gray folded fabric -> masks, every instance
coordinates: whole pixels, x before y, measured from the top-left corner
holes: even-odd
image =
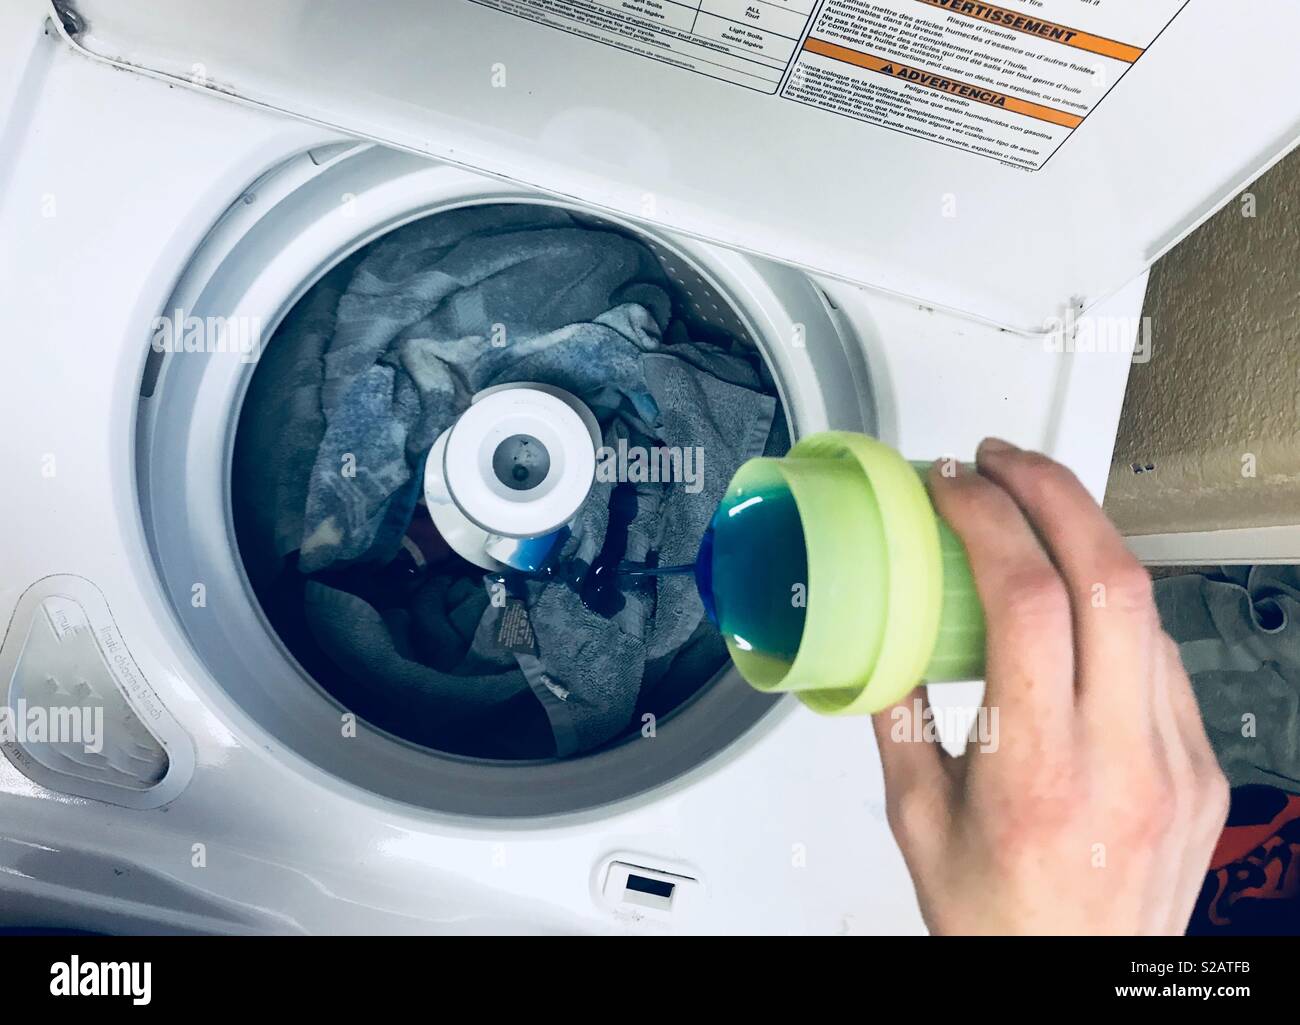
[[[659,675],[688,641],[700,654],[688,665],[725,662],[725,648],[699,640],[704,611],[689,577],[668,577],[627,587],[605,608],[583,602],[582,575],[602,558],[663,564],[691,562],[713,511],[740,462],[786,445],[773,388],[756,354],[692,340],[674,316],[672,295],[658,263],[644,246],[618,233],[582,227],[564,212],[545,206],[472,207],[414,223],[392,233],[363,254],[336,301],[332,335],[321,352],[322,319],[314,319],[311,335],[291,319],[272,346],[302,352],[293,365],[319,368],[319,415],[281,428],[295,451],[282,468],[291,481],[273,503],[277,539],[298,529],[300,572],[319,577],[306,584],[306,624],[322,650],[364,684],[368,714],[383,724],[411,723],[412,716],[454,730],[532,693],[551,726],[556,756],[597,748],[626,729],[634,714],[648,662]],[[600,423],[605,444],[702,450],[699,481],[596,483],[559,558],[568,571],[551,580],[513,580],[510,609],[490,602],[485,580],[431,576],[408,602],[377,609],[365,587],[349,593],[357,575],[390,562],[417,507],[426,452],[480,389],[511,382],[538,382],[562,387],[586,403]],[[532,644],[509,643],[506,617],[526,617]]]
[[[261,585],[279,569],[284,558],[299,548],[302,536],[310,470],[316,459],[326,425],[321,402],[324,353],[334,334],[336,310],[357,261],[352,258],[330,272],[291,310],[279,333],[289,343],[269,345],[260,358],[244,402],[233,467],[233,488],[242,500],[236,510],[246,518],[244,535],[257,549],[245,553],[245,563]]]
[[[1300,794],[1300,568],[1293,566],[1262,566],[1228,570],[1215,576],[1191,575],[1159,579],[1154,586],[1163,626],[1178,643],[1181,658],[1191,678],[1209,738],[1232,787],[1261,783]]]
[[[656,549],[660,564],[669,565],[694,561],[701,539],[736,470],[745,461],[764,452],[776,411],[775,399],[722,381],[673,356],[651,355],[643,361],[647,383],[662,413],[658,433],[661,442],[671,447],[699,446],[706,458],[701,490],[693,494],[677,487],[666,492],[658,515]],[[659,579],[657,611],[647,643],[649,659],[658,658],[680,648],[690,637],[705,613],[692,577],[670,576]]]
[[[658,265],[645,247],[619,234],[578,227],[568,214],[545,206],[471,207],[409,224],[380,240],[358,266],[338,306],[334,335],[325,354],[322,405],[327,425],[310,478],[300,559],[305,572],[316,572],[337,564],[392,556],[418,493],[410,483],[435,439],[484,387],[515,381],[562,382],[594,406],[611,409],[626,397],[642,419],[656,416],[639,384],[638,360],[642,352],[657,346],[671,306]]]
[[[435,699],[440,719],[453,724],[513,698],[527,688],[512,660],[493,669],[491,661],[479,654],[492,648],[488,645],[472,646],[460,663],[441,672],[412,659],[409,652],[399,651],[392,624],[386,623],[375,609],[356,596],[311,580],[306,587],[307,616],[323,648],[337,663],[360,680],[383,683],[388,689],[385,699],[393,711],[419,715],[430,713],[430,698]]]

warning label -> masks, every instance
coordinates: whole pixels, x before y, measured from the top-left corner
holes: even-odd
[[[735,84],[774,95],[797,52],[818,0],[591,0],[473,0],[482,5]]]
[[[1040,169],[1160,35],[1189,0],[1002,0],[1001,6],[967,0],[471,0],[480,5],[692,71],[824,110],[1033,170]]]
[[[1040,169],[1159,36],[1188,0],[1004,0],[1001,6],[961,0],[823,0],[813,14],[780,94],[788,99],[1033,170]]]

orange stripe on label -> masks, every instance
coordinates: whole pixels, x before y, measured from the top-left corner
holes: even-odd
[[[970,0],[918,0],[922,3],[956,14],[1096,54],[1133,64],[1144,54],[1144,49],[1080,31],[1063,25],[1027,16],[1022,13]]]
[[[1014,97],[982,87],[952,79],[947,76],[864,53],[809,36],[805,41],[803,50],[890,76],[897,80],[921,86],[961,98],[975,101],[1071,129],[1078,127],[1084,119],[1080,116]]]

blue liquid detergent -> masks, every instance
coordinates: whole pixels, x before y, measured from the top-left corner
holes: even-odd
[[[657,577],[692,574],[708,617],[738,648],[792,662],[799,649],[806,619],[807,557],[801,518],[792,495],[784,487],[759,488],[725,498],[713,516],[692,564],[661,566],[625,562],[628,529],[638,510],[634,486],[620,484],[612,491],[605,545],[590,567],[558,567],[550,560],[533,572],[513,572],[508,576],[560,581],[578,592],[586,608],[609,618],[625,607],[624,591]]]
[[[628,543],[629,528],[636,516],[638,505],[635,485],[626,482],[617,484],[611,492],[609,503],[610,514],[603,547],[579,585],[579,595],[584,605],[599,615],[611,618],[624,608],[625,600],[622,591],[625,575],[621,570]]]
[[[802,638],[806,616],[807,556],[801,520],[793,497],[786,489],[774,487],[724,499],[704,535],[695,564],[646,568],[622,567],[617,573],[621,579],[693,573],[706,611],[721,632],[739,647],[788,661],[794,660]]]

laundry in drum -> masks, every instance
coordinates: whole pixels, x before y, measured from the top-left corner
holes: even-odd
[[[729,651],[690,574],[629,573],[691,563],[735,471],[751,458],[784,454],[790,437],[770,372],[729,301],[682,259],[666,270],[664,253],[622,226],[541,203],[467,206],[434,214],[390,232],[332,269],[295,305],[264,349],[241,412],[233,499],[241,553],[257,598],[282,641],[319,685],[364,723],[414,743],[468,757],[519,760],[575,757],[638,736],[647,715],[666,727],[673,712],[728,668]]]

